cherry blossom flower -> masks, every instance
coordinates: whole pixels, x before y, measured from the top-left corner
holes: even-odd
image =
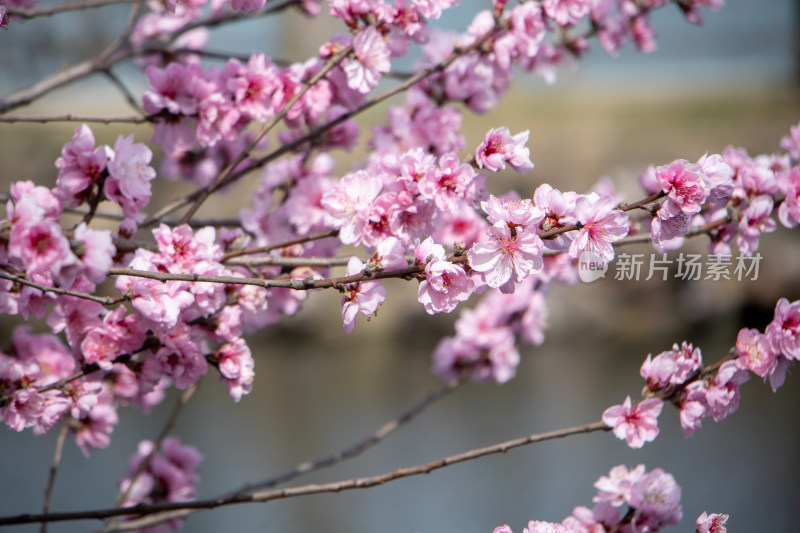
[[[776,223],[770,216],[774,207],[774,203],[771,196],[761,195],[752,200],[748,206],[742,213],[738,226],[737,245],[742,255],[747,256],[753,255],[758,249],[759,239],[762,233],[768,233],[776,230]]]
[[[663,407],[663,400],[656,398],[650,398],[633,405],[629,395],[622,405],[613,406],[605,410],[602,417],[603,422],[613,428],[614,435],[619,439],[624,439],[631,448],[641,448],[645,442],[653,441],[658,435],[657,419]]]
[[[530,134],[527,130],[512,137],[507,127],[502,127],[497,129],[491,129],[486,133],[483,143],[476,149],[475,160],[479,168],[484,168],[496,172],[505,168],[506,162],[519,173],[526,172],[534,167],[530,159],[530,152],[526,145]]]
[[[789,156],[796,162],[800,162],[800,124],[797,125],[790,128],[790,134],[782,138],[780,144],[781,148],[788,152]]]
[[[467,300],[475,287],[475,283],[466,273],[462,267],[445,260],[435,260],[428,263],[425,268],[425,280],[420,283],[418,294],[418,299],[425,307],[426,311],[430,314],[442,312],[449,313],[456,307],[458,303]]]
[[[543,267],[542,255],[543,251],[543,245],[541,240],[532,228],[527,228],[513,234],[505,222],[499,221],[488,229],[489,240],[479,242],[473,245],[468,254],[469,264],[472,269],[483,274],[489,287],[498,288],[504,286],[510,281],[519,282],[530,274],[540,272]],[[513,286],[506,288],[508,292],[513,292]]]
[[[342,302],[342,309],[343,327],[347,333],[351,333],[355,325],[356,316],[359,312],[367,316],[374,314],[379,306],[385,300],[386,291],[380,281],[362,281],[346,285]],[[346,268],[346,275],[349,276],[361,273],[365,267],[357,257],[351,257]]]
[[[637,531],[657,531],[665,526],[679,523],[683,514],[680,503],[681,491],[673,476],[665,472],[661,468],[656,468],[638,479],[631,487],[629,505],[637,511],[632,523]]]
[[[767,336],[761,334],[758,330],[743,328],[738,333],[736,344],[737,356],[736,363],[739,368],[748,370],[765,379],[769,375],[773,373],[777,365],[777,355],[770,344]]]
[[[704,175],[700,166],[696,164],[692,164],[685,160],[678,160],[668,165],[657,167],[655,171],[655,177],[662,191],[668,194],[668,201],[672,202],[684,213],[691,215],[699,212],[702,205],[707,199],[710,190],[707,182],[708,178]]]
[[[581,19],[587,15],[592,4],[592,0],[544,0],[542,6],[546,14],[561,26],[574,25],[581,21]]]
[[[83,124],[76,129],[72,139],[63,146],[61,156],[57,159],[55,164],[58,169],[58,175],[54,192],[66,204],[72,206],[79,204],[90,190],[91,186],[100,182],[111,151],[107,146],[95,147],[95,140],[92,132],[88,125]]]
[[[643,364],[640,371],[641,376],[647,380],[648,388],[654,392],[662,391],[671,385],[681,385],[697,370],[702,366],[702,356],[699,348],[693,348],[692,344],[684,341],[680,347],[674,343],[672,350],[661,353],[651,360],[652,355],[648,354],[647,358]]]
[[[707,396],[708,388],[706,382],[702,380],[690,382],[683,390],[680,403],[680,422],[682,431],[685,437],[689,437],[693,435],[695,431],[701,427],[703,418],[708,414]]]
[[[361,241],[368,218],[368,210],[372,203],[377,197],[382,187],[381,181],[371,176],[365,171],[361,170],[343,177],[337,185],[322,196],[321,205],[327,210],[329,223],[336,227],[340,228],[339,237],[344,244],[357,244]]]
[[[235,402],[239,402],[242,396],[252,391],[252,383],[255,375],[253,370],[254,362],[249,348],[243,339],[238,339],[234,342],[225,344],[216,351],[214,358],[217,362],[221,376],[227,383],[230,395]]]
[[[705,511],[697,518],[696,522],[697,528],[696,533],[727,533],[726,523],[730,516],[726,514],[719,514],[715,513],[709,514]]]
[[[598,254],[609,262],[615,257],[612,243],[624,238],[628,233],[628,214],[615,209],[616,203],[614,197],[606,196],[594,198],[590,196],[582,196],[576,200],[575,215],[580,227],[579,231],[569,247],[569,256],[578,259],[583,252],[588,251]]]
[[[709,411],[715,422],[722,420],[730,414],[736,411],[738,407],[740,395],[739,391],[740,385],[749,379],[749,373],[738,368],[735,361],[726,361],[721,366],[713,380],[709,383],[706,395],[706,401]]]
[[[374,26],[369,26],[356,35],[353,39],[353,48],[356,59],[343,61],[343,67],[347,77],[347,85],[351,88],[362,93],[367,93],[377,86],[381,74],[390,71],[390,51],[383,37]]]
[[[789,228],[796,227],[800,222],[800,165],[795,165],[789,172],[781,174],[777,179],[777,183],[780,190],[785,196],[784,200],[781,204],[779,210],[779,219],[783,225]],[[797,129],[800,130],[800,125]]]
[[[122,505],[128,507],[141,503],[154,504],[169,502],[185,502],[194,499],[200,479],[196,469],[202,460],[202,455],[192,446],[182,445],[177,437],[167,437],[164,441],[159,451],[153,454],[154,443],[146,440],[140,442],[136,452],[129,461],[128,471],[130,477],[121,480],[119,484],[120,493],[129,495]],[[179,530],[182,524],[180,520],[173,520],[161,525],[160,531],[173,532]],[[140,466],[145,458],[152,457],[145,467],[140,472]]]
[[[791,359],[800,359],[800,300],[795,301],[790,303],[787,298],[782,298],[777,302],[773,319],[766,329],[765,333],[769,340],[770,344],[775,351]]]

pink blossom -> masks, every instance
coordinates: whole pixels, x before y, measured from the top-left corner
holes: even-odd
[[[580,227],[577,235],[571,243],[569,249],[570,257],[578,259],[583,252],[588,251],[598,254],[606,260],[610,262],[614,257],[613,243],[625,237],[628,233],[628,214],[615,209],[616,203],[614,198],[609,196],[599,197],[595,199],[590,196],[582,196],[576,200],[575,214]]]
[[[105,280],[107,274],[112,265],[116,249],[112,242],[111,232],[104,230],[89,229],[83,221],[75,228],[74,239],[79,243],[79,247],[76,251],[86,276],[95,283],[100,283]]]
[[[468,254],[469,264],[473,270],[483,273],[489,287],[498,288],[511,281],[519,282],[530,274],[540,272],[543,267],[542,255],[543,251],[543,245],[541,240],[532,228],[512,233],[506,222],[499,221],[488,229],[488,235],[490,240],[479,242],[473,245]],[[507,292],[513,292],[513,287]]]
[[[761,334],[758,330],[743,328],[738,333],[736,344],[736,348],[738,357],[736,360],[737,366],[742,369],[747,369],[760,377],[765,378],[774,372],[777,364],[777,357],[770,344],[767,336]]]
[[[629,505],[638,511],[633,520],[633,524],[637,531],[657,531],[665,526],[679,523],[682,517],[682,509],[680,504],[681,492],[680,486],[676,482],[673,476],[665,472],[659,467],[639,478],[632,486]]]
[[[760,234],[772,232],[776,229],[776,223],[770,216],[774,207],[774,203],[771,196],[761,195],[753,199],[750,204],[742,213],[738,226],[737,245],[741,253],[746,256],[754,254],[758,249]]]
[[[217,362],[222,379],[226,380],[231,398],[238,403],[243,395],[251,393],[254,376],[254,362],[249,348],[243,339],[238,339],[234,342],[225,344],[218,349],[214,357]]]
[[[519,173],[523,173],[533,168],[533,164],[530,160],[530,152],[526,145],[530,134],[527,130],[512,137],[507,127],[503,127],[496,129],[491,129],[486,133],[483,143],[476,149],[475,158],[478,168],[484,168],[496,172],[505,168],[506,162]]]
[[[795,162],[800,162],[800,124],[797,125],[790,128],[790,134],[782,138],[780,144],[781,148],[784,149]]]
[[[668,165],[657,167],[655,171],[655,177],[662,191],[668,194],[668,201],[672,202],[683,212],[689,215],[698,213],[709,194],[708,178],[703,173],[700,165],[692,164],[685,160],[678,160]]]
[[[545,13],[561,26],[574,25],[581,21],[581,19],[587,15],[592,4],[591,0],[544,0],[543,7]]]
[[[132,134],[127,137],[119,136],[114,146],[113,158],[108,165],[110,178],[117,181],[119,189],[123,195],[130,199],[149,198],[151,193],[150,181],[156,177],[155,171],[149,164],[152,158],[152,153],[148,147],[141,143],[134,144],[134,135]]]
[[[321,205],[327,210],[329,223],[336,227],[340,228],[339,237],[344,244],[357,244],[361,241],[367,220],[368,210],[372,203],[377,197],[382,187],[382,182],[365,171],[361,170],[343,177],[337,185],[322,196]]]
[[[650,23],[649,16],[645,14],[641,14],[632,18],[630,22],[631,32],[634,41],[640,52],[647,53],[654,52],[657,48],[655,39],[656,33],[654,29]]]
[[[631,448],[641,448],[645,442],[653,441],[658,435],[657,419],[663,407],[663,401],[658,398],[650,398],[633,405],[629,395],[622,405],[613,406],[605,410],[602,417],[603,422],[608,426],[613,428],[613,432],[618,439],[624,439]]]
[[[266,4],[266,0],[231,0],[231,9],[234,11],[239,11],[244,13],[248,13],[262,8]]]
[[[37,275],[43,276],[42,281],[49,285],[53,284],[53,280],[57,280],[63,286],[70,286],[77,272],[74,268],[78,260],[71,250],[69,242],[64,235],[62,229],[57,223],[50,220],[41,220],[30,223],[20,223],[13,225],[8,244],[8,254],[22,260],[29,279]]]
[[[419,189],[420,193],[433,200],[438,208],[443,211],[450,211],[456,208],[458,202],[466,198],[469,192],[469,188],[477,178],[476,174],[472,166],[460,163],[457,155],[453,153],[446,153],[439,158],[438,166],[431,172],[426,173],[419,183]]]
[[[130,477],[139,472],[141,463],[148,457],[153,457],[134,482],[131,478],[124,479],[119,483],[120,492],[129,495],[123,506],[132,506],[139,503],[152,504],[168,502],[185,502],[194,498],[200,479],[196,470],[203,457],[193,446],[183,445],[174,437],[167,437],[164,441],[159,451],[153,455],[154,444],[150,441],[141,441],[136,452],[130,459],[128,470]],[[180,528],[180,521],[167,522],[168,531],[175,531]]]
[[[452,244],[459,242],[463,243],[465,249],[470,248],[476,242],[481,239],[486,232],[488,226],[484,218],[479,215],[473,208],[460,202],[455,210],[441,213],[437,216],[437,223],[434,228],[432,236],[438,242],[442,242]]]
[[[378,246],[374,254],[370,259],[368,263],[368,267],[378,270],[397,270],[407,268],[408,264],[404,256],[404,248],[398,238],[392,236],[382,241]]]
[[[727,361],[722,364],[713,380],[709,383],[706,395],[706,401],[709,411],[716,423],[735,411],[738,407],[740,395],[739,391],[740,385],[749,379],[749,373],[738,368],[735,361]]]
[[[680,405],[680,421],[683,434],[687,438],[693,435],[695,431],[701,427],[702,420],[708,413],[708,407],[706,399],[708,388],[706,382],[702,380],[698,380],[690,383],[685,387],[682,393]]]
[[[520,360],[519,354],[515,347],[513,333],[507,328],[496,328],[492,338],[493,344],[479,344],[459,337],[442,339],[433,354],[433,372],[445,379],[453,379],[468,374],[477,382],[483,382],[491,379],[498,383],[504,383],[513,378]]]
[[[779,218],[782,224],[789,228],[796,227],[800,222],[800,164],[793,167],[789,172],[779,175],[777,179],[777,184],[781,192],[785,195],[785,199],[781,204],[779,210]]]
[[[660,353],[653,359],[648,355],[640,370],[641,376],[647,380],[648,388],[655,392],[661,391],[672,385],[681,385],[697,370],[702,366],[702,356],[699,348],[693,348],[692,344],[684,341],[680,347],[674,343],[672,350]]]
[[[353,47],[356,60],[345,60],[343,68],[347,76],[347,85],[351,88],[362,93],[367,93],[377,86],[381,74],[390,71],[390,51],[383,37],[374,26],[368,26],[353,38]]]
[[[446,260],[435,260],[427,264],[425,268],[425,280],[420,283],[418,295],[418,300],[422,303],[429,314],[443,312],[450,313],[459,302],[467,300],[474,289],[475,284],[460,265],[456,265]]]
[[[771,347],[776,354],[780,354],[784,356],[788,359],[800,359],[800,299],[790,303],[787,298],[782,298],[777,302],[773,319],[767,327],[765,333]]]
[[[34,426],[41,414],[44,403],[44,399],[34,388],[21,388],[14,391],[7,405],[0,407],[0,417],[7,426],[13,431],[20,432],[26,428]]]
[[[357,312],[369,316],[376,312],[380,304],[385,300],[386,290],[379,281],[363,281],[349,284],[345,288],[342,303],[342,309],[343,327],[348,334],[354,329]],[[351,257],[346,268],[346,275],[349,276],[361,273],[365,267],[357,257]]]
[[[91,186],[99,182],[105,169],[109,154],[109,149],[105,146],[95,148],[95,140],[90,127],[84,124],[76,129],[72,139],[63,146],[61,157],[57,159],[55,164],[58,169],[58,176],[54,193],[68,205],[76,205],[86,199],[87,193],[91,192]]]
[[[730,516],[726,514],[719,514],[715,513],[709,514],[705,511],[697,518],[696,522],[697,528],[696,533],[726,533],[727,529],[725,525]]]
[[[543,211],[538,206],[534,206],[530,199],[518,199],[515,194],[508,197],[500,198],[490,194],[489,200],[481,202],[481,207],[487,215],[488,222],[493,224],[501,222],[507,223],[509,227],[520,227],[535,226],[542,222],[544,215]]]
[[[615,507],[619,507],[631,501],[632,495],[631,491],[634,484],[640,480],[645,474],[645,466],[641,464],[630,470],[623,465],[616,466],[611,469],[608,476],[602,476],[595,482],[594,487],[598,489],[598,493],[593,498],[593,502],[609,505]]]
[[[207,373],[208,367],[206,359],[197,342],[192,338],[189,326],[181,324],[171,329],[168,333],[158,336],[163,346],[155,353],[155,360],[159,363],[161,371],[166,375],[170,377],[177,388],[184,389],[194,384]]]
[[[115,407],[110,402],[108,395],[104,394],[100,396],[100,402],[93,407],[87,416],[77,421],[78,423],[75,433],[76,443],[86,457],[90,455],[90,450],[106,448],[110,443],[110,436],[114,427],[118,422],[118,416]]]
[[[560,524],[541,521],[529,521],[527,527],[523,529],[523,533],[573,533],[570,529]]]

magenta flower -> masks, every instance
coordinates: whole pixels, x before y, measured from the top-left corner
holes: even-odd
[[[615,199],[610,196],[595,198],[591,195],[578,198],[576,202],[575,214],[580,227],[577,235],[571,243],[569,249],[569,256],[577,259],[584,251],[590,251],[599,255],[609,262],[615,257],[612,243],[625,237],[629,232],[628,224],[629,216],[625,213],[615,209],[616,203]]]
[[[629,395],[622,405],[613,406],[605,410],[602,417],[603,422],[613,429],[614,434],[620,439],[624,439],[631,448],[641,448],[645,442],[653,441],[659,433],[657,419],[663,407],[663,401],[658,398],[650,398],[633,405]]]
[[[676,482],[673,476],[665,472],[659,467],[639,478],[631,487],[629,505],[636,510],[636,514],[632,522],[636,531],[657,531],[665,526],[679,523],[682,518],[682,509],[680,504],[681,494],[681,488]]]
[[[774,207],[774,203],[772,197],[767,195],[759,195],[751,201],[749,206],[743,211],[738,225],[737,245],[742,255],[749,256],[758,251],[759,239],[762,233],[768,233],[776,230],[776,223],[770,216]]]
[[[343,65],[347,78],[347,86],[361,93],[367,93],[376,87],[382,73],[390,71],[390,50],[383,37],[374,26],[369,26],[356,35],[353,40],[353,47],[356,60],[346,60]]]
[[[365,171],[361,170],[343,177],[337,185],[323,195],[320,204],[327,210],[329,223],[333,226],[340,228],[339,238],[345,244],[359,244],[361,240],[368,220],[369,208],[377,197],[382,187],[381,180],[372,176]]]
[[[655,171],[655,176],[662,191],[668,194],[669,201],[673,202],[685,213],[690,215],[698,213],[709,194],[708,178],[704,175],[700,166],[696,164],[691,164],[685,160],[678,160],[668,165],[657,167]]]
[[[702,364],[702,356],[699,348],[693,348],[692,344],[684,341],[680,347],[675,343],[670,351],[666,351],[659,354],[653,359],[648,355],[640,370],[640,375],[647,380],[648,388],[654,392],[663,390],[672,385],[682,385]]]
[[[496,172],[505,168],[506,162],[519,173],[526,172],[534,167],[530,159],[530,152],[526,145],[530,134],[527,130],[512,137],[507,127],[502,127],[497,129],[491,129],[486,133],[483,143],[476,149],[475,158],[478,168],[484,168]]]

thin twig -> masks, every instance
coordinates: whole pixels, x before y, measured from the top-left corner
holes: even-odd
[[[15,18],[26,19],[30,19],[45,16],[49,16],[59,13],[68,11],[81,10],[103,7],[110,5],[126,3],[141,3],[145,0],[88,0],[90,1],[68,4],[64,4],[50,8],[40,9],[33,9],[15,8],[9,9],[9,13]]]
[[[114,298],[110,297],[102,297],[84,293],[69,290],[58,287],[51,287],[32,282],[22,277],[10,274],[0,271],[0,279],[4,279],[34,288],[44,292],[50,292],[56,294],[71,296],[88,300],[99,303],[105,306],[111,306],[120,303],[126,299],[125,297]]]
[[[224,506],[248,503],[263,502],[315,494],[332,493],[358,489],[365,489],[413,476],[425,474],[460,463],[478,459],[486,456],[505,453],[513,449],[540,442],[613,429],[600,421],[592,423],[548,432],[529,435],[484,447],[474,449],[427,463],[398,469],[376,476],[356,478],[321,484],[311,484],[282,489],[245,494],[237,494],[226,498],[220,497],[189,502],[173,502],[149,505],[141,504],[124,508],[112,508],[47,514],[23,514],[12,516],[0,517],[0,526],[32,523],[96,519],[101,520],[120,515],[150,515],[166,511],[187,511],[193,509],[212,509]]]

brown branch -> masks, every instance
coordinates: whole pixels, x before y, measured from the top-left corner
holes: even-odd
[[[113,116],[109,117],[87,116],[74,115],[70,113],[62,115],[32,116],[6,115],[0,116],[0,122],[13,123],[34,123],[69,122],[96,123],[108,124],[115,123],[119,123],[142,124],[150,121],[150,117],[128,116]]]
[[[338,236],[339,230],[331,230],[329,231],[307,235],[307,236],[262,247],[239,250],[229,252],[224,255],[221,262],[226,262],[231,259],[239,256],[263,253],[278,249],[285,248],[298,244],[302,244],[316,240]]]
[[[56,294],[71,296],[96,302],[106,306],[111,306],[120,303],[126,299],[125,297],[116,298],[95,296],[90,294],[73,291],[57,287],[51,287],[32,282],[22,277],[10,274],[0,271],[0,279],[4,279],[34,288],[44,292],[50,292]]]
[[[486,456],[505,453],[513,449],[536,443],[563,438],[573,435],[612,430],[600,420],[592,423],[548,432],[529,435],[484,447],[474,449],[427,463],[398,469],[376,476],[357,478],[321,484],[312,484],[282,489],[186,502],[174,502],[151,505],[141,504],[124,508],[113,508],[84,511],[43,514],[23,514],[12,516],[0,517],[0,526],[32,523],[85,520],[93,519],[100,520],[116,516],[129,515],[151,515],[159,512],[198,509],[212,509],[224,506],[248,503],[262,502],[317,494],[341,492],[346,490],[365,489],[413,476],[425,474],[460,463],[478,459]]]
[[[15,18],[26,19],[32,19],[37,17],[48,16],[66,11],[83,10],[123,3],[143,3],[145,0],[90,0],[88,1],[69,4],[64,4],[50,8],[42,9],[29,9],[19,8],[9,9],[9,13]]]

